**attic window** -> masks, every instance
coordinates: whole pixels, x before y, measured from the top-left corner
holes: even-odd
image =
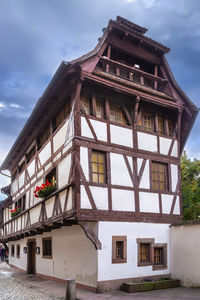
[[[36,152],[36,149],[35,144],[30,151],[26,154],[26,161],[27,163],[32,159]]]
[[[18,167],[18,172],[21,173],[25,168],[25,159]]]
[[[48,139],[50,135],[50,125],[47,125],[47,126],[38,137],[37,140],[37,146],[38,150],[41,148]]]
[[[69,115],[70,113],[70,107],[69,103],[65,104],[63,106],[53,118],[52,123],[53,121],[53,132],[58,128]]]

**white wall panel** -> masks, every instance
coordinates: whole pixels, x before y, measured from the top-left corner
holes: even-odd
[[[30,210],[30,215],[31,225],[35,223],[39,222],[39,218],[41,209],[41,204],[39,204],[39,205],[31,209]]]
[[[173,164],[169,165],[171,166],[171,174],[172,188],[172,192],[175,192],[178,180],[178,166]]]
[[[173,214],[181,215],[180,214],[180,203],[179,196],[177,196],[174,208]]]
[[[81,135],[86,137],[94,139],[93,135],[89,127],[85,118],[86,117],[81,117]]]
[[[170,195],[162,194],[162,212],[165,214],[170,214],[170,212],[172,204],[173,199],[173,195]]]
[[[172,150],[171,156],[178,157],[178,145],[177,140],[175,140]]]
[[[158,213],[160,212],[159,207],[159,197],[157,193],[153,193],[139,192],[139,196],[140,210],[141,212]]]
[[[89,181],[89,172],[88,157],[88,148],[82,147],[80,147],[80,162],[85,176],[87,181]]]
[[[50,198],[49,200],[45,201],[46,210],[47,214],[47,218],[51,218],[53,213],[53,209],[55,200],[55,197]]]
[[[159,137],[160,145],[160,154],[167,155],[168,155],[169,149],[172,142],[172,139],[165,138],[161,137]]]
[[[67,120],[64,124],[57,132],[54,136],[53,139],[53,149],[55,153],[65,142],[67,129],[68,123],[68,122]]]
[[[92,207],[88,198],[87,194],[83,185],[81,185],[81,195],[80,200],[81,198],[80,203],[81,201],[80,208],[83,209],[92,209]]]
[[[139,149],[153,152],[157,152],[157,136],[153,135],[140,132],[138,132],[138,147]]]
[[[60,188],[67,184],[68,183],[69,175],[71,164],[71,154],[70,154],[62,160],[60,162],[58,165],[58,188]]]
[[[51,145],[49,141],[46,146],[43,148],[39,154],[40,161],[42,165],[51,157]]]
[[[142,188],[150,189],[150,185],[149,170],[149,160],[147,160],[146,163],[143,173],[140,183],[139,187]]]
[[[102,210],[108,210],[108,188],[102,187],[98,187],[90,186],[90,189],[95,203],[97,207],[97,209]]]
[[[21,175],[19,177],[19,188],[20,188],[24,185],[25,181],[25,171],[23,171]]]
[[[35,171],[35,159],[33,159],[33,161],[28,165],[27,170],[30,177],[32,177],[34,175]]]
[[[111,139],[111,143],[117,144],[129,147],[133,147],[133,142],[132,129],[130,129],[114,125],[111,125],[110,127]]]
[[[111,183],[115,185],[118,185],[134,187],[130,177],[123,155],[114,153],[112,153],[110,154],[111,162]]]
[[[93,127],[96,134],[98,140],[101,140],[107,142],[107,124],[104,122],[102,122],[90,119],[90,121]]]
[[[134,191],[118,189],[112,189],[112,209],[116,211],[135,211],[135,202]]]

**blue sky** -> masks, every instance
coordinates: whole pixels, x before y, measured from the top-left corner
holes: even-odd
[[[200,1],[193,0],[100,0],[25,0],[2,0],[0,14],[0,34],[1,38],[0,55],[0,165],[23,127],[34,106],[46,87],[62,60],[69,61],[93,49],[102,33],[102,28],[107,26],[109,19],[115,19],[119,15],[149,29],[147,35],[171,48],[167,58],[178,83],[195,104],[200,108]],[[189,158],[200,158],[200,115],[198,117],[186,145]],[[4,186],[9,183],[8,179],[0,174],[0,187]],[[0,200],[4,199],[5,195],[0,194]]]

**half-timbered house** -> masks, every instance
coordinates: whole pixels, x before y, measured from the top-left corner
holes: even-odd
[[[170,274],[169,224],[182,220],[182,208],[180,182],[180,155],[197,114],[197,109],[178,85],[167,62],[165,55],[169,52],[168,48],[146,36],[148,30],[118,16],[115,21],[110,20],[108,25],[94,50],[76,60],[69,62],[63,61],[33,111],[2,165],[0,170],[9,170],[12,175],[11,186],[4,189],[9,198],[2,203],[3,219],[1,227],[1,241],[9,245],[9,263],[27,272],[64,280],[68,277],[75,277],[78,285],[94,291],[101,291],[114,287],[119,287],[122,282],[133,279],[138,280],[149,277],[153,278]],[[51,194],[38,198],[33,195],[36,187],[46,183],[47,179],[54,184],[55,188]],[[18,211],[12,215],[11,210]]]

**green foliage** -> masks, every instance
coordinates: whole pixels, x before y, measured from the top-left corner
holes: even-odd
[[[182,188],[183,210],[183,217],[184,221],[189,220],[193,220],[200,219],[200,160],[196,159],[192,161],[188,158],[186,153],[185,150],[181,158],[181,170]]]

